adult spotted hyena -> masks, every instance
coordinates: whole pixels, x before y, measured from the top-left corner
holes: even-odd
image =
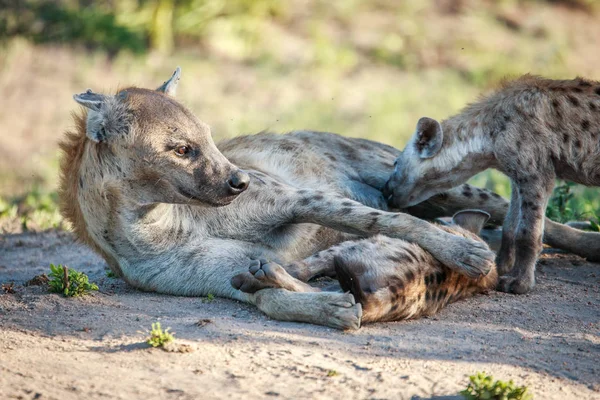
[[[572,80],[551,80],[527,75],[514,81],[505,83],[502,88],[491,95],[469,106],[459,114],[440,123],[430,118],[420,118],[415,135],[396,161],[396,169],[385,188],[392,205],[399,207],[407,207],[425,200],[431,196],[463,183],[472,176],[488,168],[496,168],[511,178],[512,196],[509,211],[503,227],[502,243],[497,260],[499,273],[507,275],[501,277],[498,288],[504,292],[524,293],[533,288],[535,264],[542,247],[542,238],[544,231],[544,214],[556,177],[587,185],[600,185],[600,83],[579,78]],[[595,261],[600,260],[600,236],[596,233],[574,235],[562,241],[567,248],[576,247],[585,251],[579,253]],[[473,192],[465,191],[464,195],[473,196]]]
[[[266,133],[232,139],[216,147],[212,140],[209,127],[173,98],[180,74],[179,69],[157,90],[129,88],[109,96],[88,91],[73,97],[86,108],[75,117],[76,130],[67,134],[61,146],[64,152],[60,193],[63,215],[72,222],[76,235],[102,255],[113,271],[137,288],[171,294],[200,296],[211,294],[252,303],[272,318],[308,322],[340,328],[358,328],[363,310],[350,293],[296,293],[278,288],[262,290],[249,294],[234,288],[229,281],[262,259],[270,259],[284,266],[307,258],[300,269],[290,269],[299,277],[311,275],[320,263],[310,261],[310,256],[341,242],[380,234],[417,243],[447,267],[473,278],[486,274],[493,266],[493,254],[481,242],[451,234],[413,216],[389,211],[381,191],[399,151],[384,145],[364,140],[344,138],[333,134],[300,131],[284,135]],[[422,215],[433,217],[476,206],[470,199],[462,197],[460,189],[448,194],[434,206],[415,209]],[[503,217],[507,206],[504,200],[491,197],[482,207],[496,219]]]

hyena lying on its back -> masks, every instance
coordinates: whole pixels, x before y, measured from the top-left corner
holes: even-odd
[[[445,267],[420,246],[402,240],[377,235],[366,239],[344,242],[314,256],[319,258],[323,267],[320,273],[336,277],[343,291],[352,293],[356,301],[362,305],[363,314],[361,322],[395,321],[433,314],[448,304],[495,287],[497,280],[497,273],[494,267],[487,275],[473,279]],[[246,292],[252,293],[265,288],[281,288],[298,292],[317,292],[321,290],[294,278],[286,270],[294,274],[303,267],[293,264],[285,268],[273,262],[262,260],[250,267],[248,272],[236,276],[232,281],[235,286]],[[489,214],[478,210],[464,210],[453,216],[453,225],[440,227],[444,230],[453,234],[481,241],[478,235],[482,227],[489,218]],[[309,280],[313,276],[303,276],[304,281]]]
[[[509,274],[500,278],[499,289],[506,292],[525,293],[533,287],[535,282],[534,273],[536,260],[542,248],[542,234],[544,230],[544,214],[556,177],[587,185],[600,185],[600,83],[581,79],[557,81],[527,75],[517,80],[504,84],[500,90],[478,102],[469,106],[459,114],[440,123],[430,118],[421,118],[417,124],[416,133],[396,162],[396,169],[386,186],[386,195],[391,195],[390,206],[406,207],[419,203],[434,195],[464,182],[472,176],[488,168],[497,168],[511,179],[512,194],[510,208],[504,223],[502,243],[497,259],[499,274]],[[590,248],[588,258],[597,261],[600,257],[596,235],[593,243],[583,239]]]
[[[331,134],[301,131],[286,135],[262,134],[235,138],[215,146],[209,127],[173,98],[180,73],[179,69],[157,90],[126,88],[113,96],[87,92],[73,98],[86,109],[76,117],[76,131],[67,134],[62,146],[64,152],[60,193],[62,214],[72,223],[76,235],[102,255],[113,271],[137,288],[177,295],[200,296],[210,294],[252,303],[272,318],[308,322],[340,328],[358,328],[363,312],[350,293],[296,293],[281,289],[264,289],[252,294],[244,293],[231,286],[231,279],[263,259],[269,259],[287,267],[300,279],[327,268],[316,255],[344,241],[361,239],[379,234],[416,243],[448,268],[475,279],[488,273],[493,265],[493,255],[485,245],[475,240],[454,235],[414,216],[390,211],[381,191],[399,151],[383,144]],[[493,221],[502,220],[508,207],[504,200],[487,192],[488,199],[484,202],[463,196],[460,187],[413,210],[420,215],[433,219],[467,208],[480,208],[491,214]],[[559,225],[548,231],[559,242],[572,229]]]

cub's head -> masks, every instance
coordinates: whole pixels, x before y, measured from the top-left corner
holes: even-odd
[[[173,98],[180,78],[180,69],[177,68],[172,77],[156,90],[133,88],[123,89],[113,96],[95,93],[90,90],[74,96],[75,101],[87,108],[86,135],[89,140],[88,148],[100,166],[126,182],[134,197],[141,203],[175,203],[218,206],[228,205],[241,193],[247,189],[250,180],[248,175],[229,162],[216,147],[211,136],[210,127],[198,119],[186,108]]]
[[[418,121],[415,133],[395,162],[394,171],[384,188],[384,195],[388,200],[390,206],[397,208],[406,208],[417,204],[435,195],[453,187],[454,178],[448,172],[439,169],[439,160],[436,160],[443,146],[444,138],[442,127],[439,122],[431,118],[423,117]]]

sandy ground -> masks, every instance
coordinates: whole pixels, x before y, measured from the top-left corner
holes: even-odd
[[[568,254],[544,254],[535,290],[524,297],[494,292],[451,305],[435,316],[419,320],[368,325],[355,332],[342,332],[323,327],[270,320],[251,306],[228,300],[176,297],[141,292],[127,286],[123,281],[105,277],[105,263],[87,248],[74,242],[67,232],[0,236],[0,283],[15,282],[14,293],[0,293],[0,398],[34,399],[217,399],[234,398],[455,399],[468,382],[468,375],[482,371],[529,386],[536,399],[600,399],[600,267]],[[49,263],[64,263],[88,274],[100,287],[100,292],[83,298],[66,299],[39,286],[23,286],[24,282],[47,270]],[[193,352],[180,353],[151,349],[144,344],[145,332],[155,320],[173,329],[181,343],[192,344]]]

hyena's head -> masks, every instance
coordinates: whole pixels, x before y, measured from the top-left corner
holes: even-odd
[[[445,134],[440,123],[434,119],[423,117],[418,121],[415,133],[395,162],[395,169],[385,186],[383,192],[390,206],[396,208],[407,208],[422,202],[433,196],[465,182],[482,168],[486,168],[487,154],[482,151],[485,144],[481,138],[477,136],[470,137],[465,140],[458,140],[450,135]]]
[[[177,203],[216,206],[228,205],[248,187],[250,179],[248,175],[232,164],[222,155],[213,142],[209,126],[199,120],[186,108],[173,98],[180,76],[178,67],[172,77],[156,90],[133,88],[125,89],[113,96],[94,93],[90,90],[73,97],[78,103],[88,108],[86,130],[86,135],[100,164],[109,164],[104,167],[112,171],[117,168],[122,179],[127,182],[127,187],[139,203]]]

